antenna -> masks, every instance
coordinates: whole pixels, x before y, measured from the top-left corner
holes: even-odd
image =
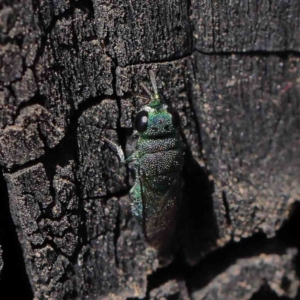
[[[146,105],[151,101],[151,98],[148,98],[141,95],[136,95],[136,97],[146,100],[147,101],[143,104]]]
[[[151,98],[152,98],[152,94],[151,93],[146,86],[142,83],[140,83],[140,85],[146,92],[150,97]]]
[[[156,95],[158,94],[158,91],[156,83],[155,75],[153,71],[151,70],[149,70],[149,75],[152,85],[155,96]]]
[[[141,98],[142,99],[147,100],[147,104],[151,99],[150,99],[144,96],[140,95],[136,95],[137,98]]]

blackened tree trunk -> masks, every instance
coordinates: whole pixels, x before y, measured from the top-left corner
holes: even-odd
[[[296,0],[279,1],[153,0],[138,1],[134,0],[5,0],[0,3],[0,159],[1,171],[0,220],[0,299],[10,292],[10,300],[20,293],[23,299],[123,299],[131,298],[218,299],[292,299],[297,296],[299,266],[297,252],[299,247],[300,201],[300,59],[300,2]],[[186,148],[182,207],[177,231],[179,250],[162,263],[156,251],[147,245],[140,228],[131,215],[128,193],[134,176],[132,166],[126,167],[120,163],[115,153],[100,137],[105,136],[122,145],[128,155],[134,151],[134,140],[130,139],[133,117],[143,104],[140,82],[149,83],[148,70],[154,70],[161,90],[172,107],[178,110],[182,119],[182,135]]]

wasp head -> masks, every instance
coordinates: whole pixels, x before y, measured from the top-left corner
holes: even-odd
[[[135,128],[138,132],[140,136],[150,138],[158,138],[164,136],[168,136],[173,134],[177,132],[180,125],[180,117],[177,111],[165,105],[160,106],[162,107],[157,108],[153,108],[149,106],[144,107],[136,116],[135,121]]]

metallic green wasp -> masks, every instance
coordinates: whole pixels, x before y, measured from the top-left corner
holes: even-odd
[[[174,237],[177,218],[181,195],[181,171],[183,163],[183,157],[184,153],[183,146],[179,131],[180,123],[180,117],[177,111],[171,108],[163,102],[161,97],[158,92],[154,74],[151,70],[149,73],[153,89],[153,95],[143,84],[142,86],[150,97],[148,104],[141,109],[136,115],[134,124],[136,132],[135,133],[139,137],[137,143],[137,151],[132,155],[126,159],[121,147],[104,138],[107,141],[117,150],[120,160],[124,163],[135,162],[135,170],[136,176],[134,184],[130,191],[130,195],[132,202],[132,213],[141,225],[148,243],[155,248],[162,251],[171,246]]]

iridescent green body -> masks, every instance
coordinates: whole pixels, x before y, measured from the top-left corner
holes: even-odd
[[[137,143],[137,151],[131,156],[125,160],[123,152],[118,148],[119,155],[125,163],[135,161],[135,166],[136,176],[134,184],[130,192],[130,196],[132,200],[132,212],[135,217],[142,227],[145,235],[150,245],[160,250],[165,248],[170,244],[174,236],[177,216],[181,195],[181,171],[183,163],[183,146],[179,131],[180,123],[179,114],[162,102],[158,94],[153,73],[149,73],[154,91],[154,96],[146,89],[151,97],[151,101],[136,115],[135,124],[136,133],[139,137]]]
[[[148,126],[146,131],[140,135],[138,142],[138,148],[135,154],[136,179],[133,187],[130,192],[132,203],[132,213],[143,227],[146,236],[149,242],[157,248],[161,248],[169,239],[174,233],[177,210],[179,206],[181,185],[181,179],[180,175],[183,162],[183,151],[182,142],[177,128],[174,128],[172,121],[172,115],[167,111],[167,107],[163,105],[149,110]]]

